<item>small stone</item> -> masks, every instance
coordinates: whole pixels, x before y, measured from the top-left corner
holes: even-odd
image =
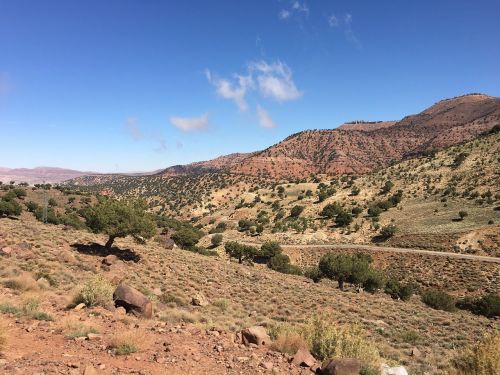
[[[98,374],[94,367],[90,365],[86,366],[83,372],[83,375],[96,375]]]
[[[86,304],[85,306],[85,303],[81,303],[74,307],[74,310],[78,310],[77,311],[82,309],[85,308]]]
[[[102,335],[94,333],[89,333],[87,336],[88,340],[93,341],[101,341],[102,339]]]
[[[269,362],[263,362],[262,361],[261,366],[264,368],[268,370],[270,370],[274,367],[273,363],[268,361]]]

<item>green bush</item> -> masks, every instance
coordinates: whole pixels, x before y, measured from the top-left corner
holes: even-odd
[[[384,292],[388,294],[394,299],[400,299],[406,301],[410,299],[413,294],[414,290],[414,286],[410,284],[401,284],[398,280],[394,279],[389,279],[386,283]]]
[[[223,239],[223,235],[218,233],[216,234],[214,234],[211,238],[211,243],[213,247],[217,247],[218,246],[222,243]]]
[[[92,279],[87,281],[81,289],[75,298],[73,302],[77,304],[82,303],[90,307],[95,306],[101,306],[106,307],[113,303],[113,293],[115,288],[113,286],[109,281],[102,276],[98,275]]]
[[[431,289],[424,292],[422,296],[422,301],[427,305],[434,309],[447,311],[452,312],[456,310],[455,303],[455,299],[442,290]]]
[[[235,241],[230,241],[225,243],[225,252],[231,257],[237,259],[241,265],[244,261],[250,261],[251,263],[258,252],[257,248],[250,246],[241,244]]]
[[[461,309],[469,310],[470,311],[477,315],[482,315],[491,318],[500,317],[500,296],[496,294],[491,293],[477,299],[465,298],[457,302],[456,306]]]

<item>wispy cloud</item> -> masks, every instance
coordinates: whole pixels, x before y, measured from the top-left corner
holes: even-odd
[[[279,61],[270,64],[264,61],[251,63],[249,66],[250,71],[255,73],[261,95],[267,98],[271,98],[280,102],[294,100],[300,98],[303,93],[298,90],[293,80],[291,69],[286,64]]]
[[[340,25],[339,20],[336,15],[333,14],[328,17],[328,23],[330,27],[339,27]]]
[[[216,89],[216,93],[223,98],[234,101],[242,112],[248,109],[246,97],[249,92],[257,89],[262,97],[272,99],[281,102],[295,100],[301,97],[303,94],[297,87],[294,81],[291,69],[283,62],[277,61],[270,63],[263,61],[250,62],[247,66],[246,72],[242,75],[238,74],[233,75],[235,82],[227,79],[216,77],[207,69],[205,72],[207,79]]]
[[[350,42],[354,44],[359,48],[361,48],[361,43],[354,33],[352,29],[353,17],[351,13],[344,13],[341,17],[337,15],[333,14],[330,15],[327,20],[330,27],[334,28],[338,28],[342,30],[346,39]]]
[[[163,135],[163,133],[159,131],[156,131],[152,133],[152,139],[158,143],[157,147],[154,150],[154,151],[159,152],[163,152],[167,150],[167,142]]]
[[[207,130],[209,123],[209,117],[208,112],[198,117],[179,117],[171,116],[168,121],[174,126],[179,129],[185,132],[189,132]]]
[[[272,119],[267,111],[263,109],[260,105],[257,105],[257,114],[259,121],[260,126],[264,128],[269,129],[276,128],[277,126],[275,122]]]
[[[144,134],[140,127],[139,126],[139,121],[137,117],[129,117],[126,122],[126,129],[127,131],[134,140],[140,140],[144,138]]]
[[[279,19],[282,20],[286,20],[292,18],[293,16],[304,15],[308,16],[309,14],[309,8],[305,0],[301,2],[301,1],[296,0],[294,1],[289,2],[289,6],[285,8],[280,10],[278,14]]]
[[[228,79],[224,79],[215,76],[206,68],[205,73],[207,79],[216,89],[216,93],[223,98],[234,101],[242,112],[248,110],[248,105],[245,99],[247,92],[253,85],[253,81],[251,76],[234,75],[234,80],[237,82],[232,82]]]

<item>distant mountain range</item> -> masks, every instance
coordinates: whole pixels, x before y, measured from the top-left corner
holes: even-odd
[[[13,180],[17,183],[25,182],[30,184],[49,183],[57,183],[83,176],[98,176],[102,174],[94,172],[86,172],[68,169],[53,167],[20,168],[9,169],[11,168],[0,167],[0,181],[3,183],[8,183]],[[149,175],[161,172],[161,170],[150,172],[126,173],[120,174],[121,175],[136,176]]]
[[[335,175],[344,173],[361,174],[387,166],[394,162],[411,157],[433,152],[471,139],[500,123],[500,98],[479,94],[469,94],[453,98],[442,100],[419,114],[407,116],[398,121],[355,121],[344,124],[332,130],[307,130],[291,135],[282,141],[264,150],[250,153],[236,153],[223,156],[210,160],[169,167],[163,170],[140,173],[102,174],[57,168],[42,167],[31,169],[14,169],[0,168],[0,181],[4,182],[12,181],[34,183],[55,183],[90,175],[98,179],[104,176],[136,176],[153,175],[170,177],[221,171],[277,179],[295,179],[317,174]],[[91,183],[93,178],[85,178],[85,184]]]
[[[303,178],[313,174],[322,174],[335,175],[343,173],[363,174],[403,159],[439,150],[471,139],[500,123],[500,98],[479,94],[470,94],[450,99],[443,100],[418,114],[408,116],[399,121],[356,121],[344,124],[334,130],[307,130],[292,135],[280,142],[262,151],[244,154],[230,154],[212,160],[167,168],[161,174],[168,176],[189,174],[207,171],[223,171],[279,179]]]

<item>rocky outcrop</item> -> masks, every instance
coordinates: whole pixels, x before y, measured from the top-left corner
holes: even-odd
[[[115,303],[115,307],[123,307],[126,311],[128,313],[141,317],[147,318],[151,318],[153,314],[153,307],[151,301],[139,291],[133,288],[128,285],[121,283],[116,289],[113,295],[113,298]]]
[[[265,328],[261,326],[254,326],[245,329],[241,331],[242,338],[243,344],[247,345],[254,344],[258,346],[269,345],[271,342],[271,340],[267,333]]]

